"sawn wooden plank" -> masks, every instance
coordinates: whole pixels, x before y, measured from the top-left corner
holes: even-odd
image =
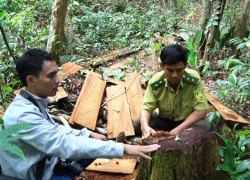
[[[108,159],[98,158],[86,168],[86,170],[99,171],[104,172],[119,173],[128,174],[132,174],[134,171],[136,163],[136,159]]]
[[[130,74],[130,75],[126,80],[126,91],[127,99],[129,106],[131,114],[132,121],[133,120],[139,120],[140,116],[141,107],[143,98],[143,92],[140,83],[139,79],[139,75],[135,72],[134,72]]]
[[[120,84],[122,85],[111,86],[106,88],[107,92],[108,110],[108,122],[107,126],[108,132],[108,138],[116,138],[117,136],[120,132],[124,132],[126,136],[130,136],[134,135],[134,129],[133,127],[129,109],[129,106],[126,98],[124,85]]]
[[[242,123],[247,124],[249,124],[249,122],[232,110],[224,105],[219,101],[212,96],[211,94],[207,93],[206,92],[206,96],[208,100],[220,113],[223,119],[226,120]]]
[[[100,78],[100,77],[93,73],[89,73],[86,78],[85,80],[79,96],[78,98],[72,114],[69,121],[72,124],[76,123],[78,125],[94,130],[96,126],[96,123],[98,115],[104,92],[106,83],[101,79]]]
[[[68,62],[66,63],[61,66],[62,70],[61,78],[59,79],[63,80],[66,79],[69,75],[74,74],[83,68],[83,67],[72,62]]]

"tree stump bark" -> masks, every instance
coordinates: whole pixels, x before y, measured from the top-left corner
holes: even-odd
[[[167,180],[186,180],[207,179],[208,177],[212,177],[220,160],[218,153],[218,144],[215,136],[210,131],[205,128],[197,126],[195,126],[183,132],[180,136],[180,141],[176,141],[175,138],[160,138],[161,140],[157,143],[161,145],[161,148],[155,152],[151,154],[152,160],[150,161],[143,159],[140,164],[138,174],[136,178],[138,180],[158,180],[162,179]],[[149,144],[154,143],[151,138],[144,141],[145,144]],[[153,139],[157,142],[157,138]]]

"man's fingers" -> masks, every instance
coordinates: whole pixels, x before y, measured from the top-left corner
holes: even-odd
[[[147,138],[150,134],[150,132],[146,132],[148,133],[144,133],[142,136],[142,140],[143,139]]]
[[[141,151],[144,153],[153,152],[151,151],[155,151],[162,146],[158,145],[159,144],[151,144],[153,145],[143,146],[142,145]]]
[[[160,145],[156,144],[152,144],[152,145],[145,146],[141,146],[140,149],[139,155],[144,158],[151,160],[152,158],[149,156],[145,154],[151,152],[158,150],[156,149],[160,148]]]
[[[139,155],[144,158],[149,160],[153,159],[151,157],[143,153],[140,153]]]

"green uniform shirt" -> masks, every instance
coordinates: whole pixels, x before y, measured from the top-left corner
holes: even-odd
[[[161,118],[165,118],[176,121],[185,120],[187,116],[195,110],[204,110],[209,108],[206,97],[205,96],[205,92],[201,82],[199,74],[195,71],[190,69],[186,69],[185,74],[182,79],[176,91],[170,86],[165,76],[163,71],[159,72],[150,79],[148,86],[143,99],[142,109],[148,110],[151,114],[156,108],[159,111],[156,111]]]

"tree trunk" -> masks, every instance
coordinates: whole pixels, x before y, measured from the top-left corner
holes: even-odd
[[[211,1],[206,0],[202,0],[202,13],[199,24],[200,24],[201,30],[204,31],[205,31],[205,29],[207,22],[208,21],[211,14]]]
[[[47,51],[55,55],[57,59],[57,63],[60,64],[59,57],[61,53],[62,42],[64,37],[64,27],[67,9],[68,4],[68,0],[55,0],[52,9],[51,22],[50,26],[50,30],[49,32],[50,36],[47,43]]]
[[[206,129],[198,126],[194,126],[193,128],[185,131],[180,135],[180,141],[175,141],[175,139],[163,139],[158,142],[161,146],[161,148],[155,152],[151,154],[152,160],[150,161],[143,159],[140,164],[138,174],[136,178],[138,180],[157,180],[161,179],[168,180],[182,180],[186,179],[191,180],[207,179],[209,177],[214,177],[216,173],[216,168],[220,160],[218,153],[218,144],[214,135]]]
[[[162,5],[164,9],[176,9],[177,7],[177,0],[162,0]]]
[[[204,53],[202,62],[202,66],[205,62],[205,61],[210,59],[209,54],[210,50],[214,47],[215,42],[214,40],[216,32],[219,30],[219,25],[223,15],[224,9],[226,2],[226,0],[217,0],[220,2],[220,6],[219,9],[216,9],[215,8],[215,13],[219,10],[218,19],[219,20],[215,20],[218,22],[217,25],[213,25],[213,26],[210,31],[208,37]]]
[[[247,28],[247,23],[249,18],[250,4],[250,0],[245,0],[244,3],[243,7],[242,8],[242,14],[241,19],[239,25],[236,30],[235,36],[241,38],[241,39],[245,37]]]

